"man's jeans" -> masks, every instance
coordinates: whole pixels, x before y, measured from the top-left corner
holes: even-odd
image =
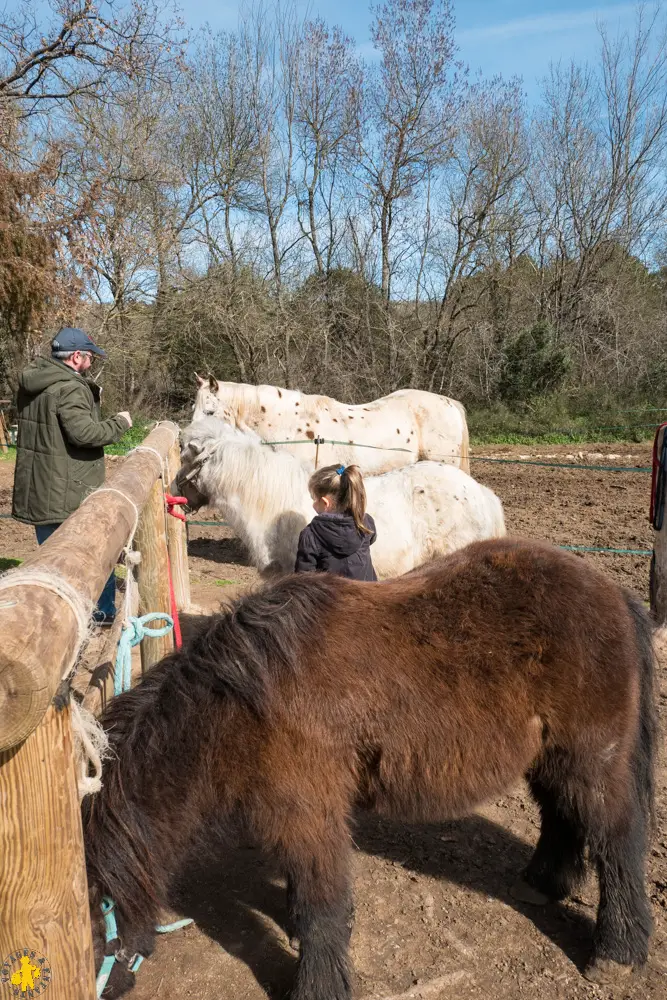
[[[93,614],[93,618],[97,620],[110,619],[114,619],[116,612],[115,602],[116,590],[115,575],[113,571],[106,584],[98,601],[96,610]],[[53,534],[60,525],[58,522],[53,524],[39,525],[35,525],[35,528],[38,544],[41,545]]]

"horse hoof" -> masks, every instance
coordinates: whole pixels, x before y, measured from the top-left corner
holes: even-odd
[[[606,958],[595,959],[585,970],[583,974],[588,981],[601,985],[613,985],[623,980],[633,972],[633,966],[621,964]]]
[[[541,906],[545,906],[550,902],[550,898],[533,887],[523,879],[519,879],[509,888],[509,894],[516,900],[530,905]]]

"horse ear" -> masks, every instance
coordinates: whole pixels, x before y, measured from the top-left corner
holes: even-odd
[[[206,380],[202,377],[196,372],[194,372],[195,377],[199,386],[200,387],[201,387],[206,384]]]
[[[214,393],[218,393],[219,385],[217,379],[213,375],[209,373],[209,384],[210,390]]]

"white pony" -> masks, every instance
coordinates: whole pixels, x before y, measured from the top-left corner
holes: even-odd
[[[263,575],[293,572],[299,534],[314,515],[308,484],[308,473],[294,457],[264,445],[256,434],[238,431],[216,418],[206,418],[192,424],[182,432],[182,464],[176,479],[176,489],[186,496],[193,510],[207,503],[220,509],[250,553],[251,561]],[[376,522],[377,540],[370,551],[379,578],[399,575],[437,555],[445,554],[480,539],[504,536],[505,530],[502,504],[495,494],[455,467],[426,461],[365,480],[368,510]]]
[[[295,456],[304,467],[312,471],[315,467],[339,462],[358,465],[364,474],[378,474],[423,460],[434,460],[469,471],[469,441],[465,410],[461,403],[441,395],[413,389],[400,390],[367,404],[347,405],[323,395],[311,395],[272,386],[219,382],[212,376],[205,380],[197,376],[199,387],[193,411],[193,422],[215,415],[237,429],[256,431],[265,442],[281,442],[277,446]]]

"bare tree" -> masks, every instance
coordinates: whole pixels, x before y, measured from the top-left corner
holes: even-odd
[[[244,248],[239,245],[238,229],[247,230],[247,216],[261,211],[261,167],[256,126],[251,102],[252,90],[251,67],[247,61],[248,51],[237,35],[219,34],[203,41],[190,61],[191,71],[187,114],[190,121],[190,164],[188,172],[201,207],[201,226],[204,245],[214,266],[228,259],[234,275],[245,259]]]
[[[442,391],[452,352],[459,338],[469,329],[476,308],[488,290],[487,283],[475,279],[491,267],[510,266],[516,255],[520,229],[520,183],[528,163],[528,151],[524,123],[521,90],[517,81],[495,81],[471,88],[460,114],[460,128],[447,166],[431,197],[434,204],[428,203],[422,255],[420,259],[420,284],[428,290],[429,307],[419,315],[421,340],[414,362],[412,381],[432,390]],[[508,255],[501,265],[497,258],[503,245]]]
[[[182,161],[184,138],[180,124],[178,93],[172,93],[165,80],[136,79],[116,94],[115,102],[102,108],[82,94],[72,99],[67,114],[70,131],[65,137],[67,149],[60,182],[74,194],[88,190],[97,207],[87,220],[85,250],[78,258],[89,280],[89,288],[99,301],[107,304],[103,320],[105,327],[118,326],[117,348],[120,356],[132,355],[132,338],[129,333],[130,315],[137,302],[153,303],[150,325],[155,347],[165,290],[179,269],[178,259],[187,239],[186,233],[198,208],[197,194],[188,184]],[[136,364],[124,366],[122,378],[124,403],[136,403],[142,388],[141,371]]]
[[[33,0],[27,0],[13,13],[5,11],[0,22],[0,98],[17,105],[21,116],[30,116],[42,111],[49,105],[62,103],[80,94],[98,97],[112,95],[118,79],[157,66],[166,48],[178,44],[173,33],[180,23],[169,17],[169,7],[151,0],[139,0],[125,6],[110,0],[49,0],[50,24],[45,28],[42,22],[45,10]]]
[[[667,179],[664,168],[667,145],[667,34],[657,11],[650,17],[640,8],[634,36],[622,35],[612,40],[605,29],[601,27],[602,46],[599,72],[574,65],[553,67],[545,85],[544,110],[538,123],[531,190],[535,212],[539,220],[537,239],[541,277],[540,311],[560,329],[564,325],[572,330],[580,327],[586,291],[618,248],[631,253],[647,254],[660,236],[667,207]]]
[[[380,66],[367,69],[364,93],[364,117],[358,151],[358,160],[378,213],[381,245],[381,287],[386,303],[390,301],[392,272],[392,237],[401,200],[412,196],[424,183],[431,169],[448,159],[462,98],[460,68],[455,62],[454,23],[450,0],[389,0],[373,8],[372,40],[381,57]]]
[[[560,352],[562,373],[581,386],[613,385],[616,392],[663,384],[667,329],[667,232],[667,36],[663,16],[640,7],[635,32],[613,36],[602,26],[599,62],[551,68],[540,106],[529,115],[518,80],[470,81],[457,61],[451,0],[376,0],[370,33],[379,59],[364,66],[351,39],[320,19],[301,22],[293,6],[251,8],[236,33],[202,34],[184,55],[175,19],[153,0],[47,0],[48,8],[28,0],[0,20],[0,244],[0,360],[16,368],[42,326],[70,314],[77,298],[96,303],[89,313],[115,347],[107,372],[119,404],[135,404],[162,392],[183,406],[189,393],[183,365],[190,356],[233,379],[266,380],[360,399],[409,385],[491,401],[512,364],[525,401],[536,353]]]
[[[277,5],[270,21],[265,9],[259,8],[250,15],[242,26],[242,41],[245,51],[245,63],[250,73],[250,106],[260,170],[260,186],[263,214],[269,231],[273,282],[280,302],[283,289],[283,265],[286,254],[294,243],[283,244],[281,226],[291,195],[295,153],[295,124],[298,66],[300,47],[300,30],[294,10]]]
[[[313,252],[317,273],[324,275],[330,270],[337,240],[336,211],[341,209],[336,194],[336,186],[345,170],[346,160],[355,137],[359,119],[359,104],[361,85],[361,69],[355,56],[353,42],[336,27],[330,32],[322,19],[305,24],[297,73],[295,131],[298,143],[300,178],[297,184],[299,223]]]

